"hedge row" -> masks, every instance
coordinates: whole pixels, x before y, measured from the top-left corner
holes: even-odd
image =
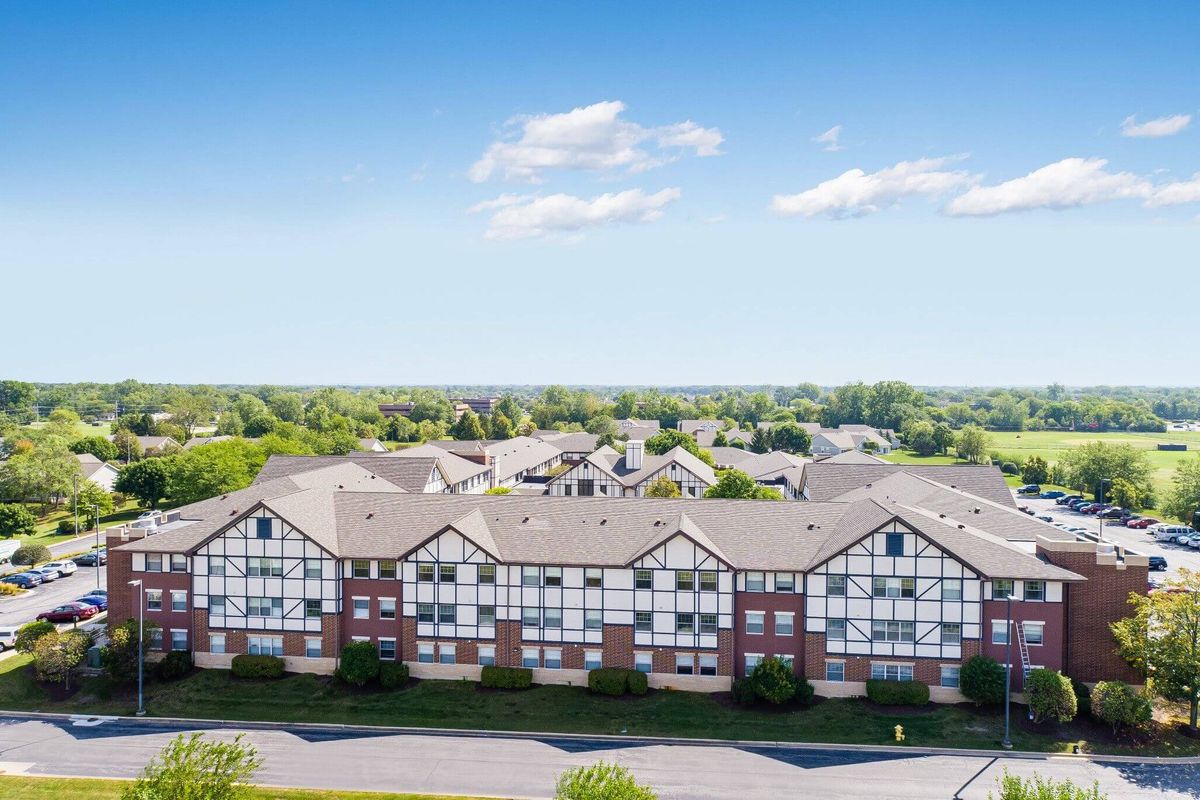
[[[268,655],[243,655],[234,655],[231,665],[232,674],[241,678],[265,678],[272,679],[282,677],[284,670],[284,663],[282,658]]]
[[[927,704],[930,699],[930,692],[927,684],[917,681],[894,681],[873,679],[866,682],[866,691],[869,699],[881,705],[905,705],[918,706]]]
[[[396,662],[381,662],[378,677],[381,686],[386,689],[393,689],[400,688],[407,684],[409,677],[409,668],[407,664]]]
[[[532,670],[527,668],[492,666],[484,666],[481,671],[481,685],[487,688],[510,689],[529,689],[532,684]]]
[[[642,695],[647,692],[648,683],[646,674],[633,669],[611,668],[599,668],[588,671],[588,687],[593,692],[613,696],[620,696],[625,694]]]

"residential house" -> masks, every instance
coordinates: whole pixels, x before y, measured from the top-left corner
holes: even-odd
[[[561,452],[562,462],[569,464],[577,464],[597,449],[598,435],[587,433],[564,433],[556,432],[537,432],[534,437],[553,446]]]
[[[363,451],[383,453],[389,452],[388,447],[377,438],[359,438],[359,449]]]
[[[707,464],[681,447],[674,448],[662,455],[652,455],[644,453],[644,442],[631,440],[626,445],[624,455],[605,445],[588,456],[583,461],[549,481],[547,493],[554,496],[575,496],[642,497],[650,483],[661,476],[666,476],[676,484],[684,498],[701,498],[705,490],[716,482],[715,473]]]
[[[90,453],[82,453],[76,455],[82,477],[93,482],[108,492],[112,492],[119,473],[116,468]]]

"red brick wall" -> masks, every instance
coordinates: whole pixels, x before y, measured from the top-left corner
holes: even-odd
[[[306,655],[305,639],[320,636],[322,640],[321,657],[326,658],[336,658],[340,653],[340,646],[338,636],[338,615],[326,614],[322,616],[322,628],[320,633],[306,632],[251,630],[211,628],[207,609],[194,609],[193,614],[193,622],[192,629],[194,638],[192,649],[197,652],[209,652],[209,633],[222,633],[226,636],[225,650],[227,654],[245,654],[247,650],[247,635],[282,636],[284,640],[284,655],[302,657]]]
[[[963,640],[962,645],[962,658],[960,662],[948,659],[872,656],[853,656],[837,654],[825,654],[825,633],[805,633],[805,659],[803,673],[809,680],[825,680],[825,661],[830,660],[843,661],[845,665],[845,682],[860,682],[870,679],[871,661],[884,662],[912,663],[914,667],[914,679],[932,686],[940,686],[941,678],[940,669],[942,665],[961,663],[978,654],[980,650],[980,640]]]
[[[1020,667],[1019,645],[1016,638],[1015,625],[1025,621],[1044,622],[1044,645],[1028,647],[1031,664],[1054,670],[1064,670],[1065,603],[1015,600],[1012,604],[1012,618],[1015,626],[1012,632],[1012,688],[1018,691],[1023,683]],[[1002,663],[1006,663],[1006,645],[992,643],[992,620],[1004,621],[1007,617],[1006,602],[998,600],[986,600],[982,603],[981,640],[981,653]]]
[[[745,653],[761,653],[766,656],[791,654],[794,658],[794,670],[796,674],[804,674],[804,596],[800,594],[753,592],[735,592],[734,605],[734,657],[736,661],[735,676],[745,676]],[[778,612],[793,612],[793,636],[776,636],[774,613]],[[748,611],[764,611],[764,633],[760,635],[746,633],[746,615]]]
[[[349,579],[342,580],[343,608],[341,638],[342,645],[348,643],[355,637],[367,637],[372,641],[377,641],[380,637],[397,639],[397,648],[401,647],[402,627],[400,619],[402,608],[401,582],[397,580]],[[397,618],[392,620],[383,620],[379,618],[379,597],[390,597],[396,599],[396,610]],[[355,619],[353,615],[353,600],[354,596],[370,598],[369,619]]]
[[[144,621],[157,623],[163,629],[162,650],[170,650],[171,629],[183,629],[188,631],[189,648],[195,647],[192,608],[191,575],[186,573],[156,572],[133,572],[132,567],[132,554],[117,547],[121,542],[118,536],[110,543],[118,549],[110,549],[106,569],[109,603],[108,622],[110,626],[118,625],[129,619],[137,619],[142,598],[142,587],[127,585],[130,580],[142,579],[145,590],[162,590],[162,611],[145,610]],[[183,612],[172,612],[170,590],[183,590],[187,592],[187,610]]]

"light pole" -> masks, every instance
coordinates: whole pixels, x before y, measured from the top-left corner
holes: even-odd
[[[1012,746],[1010,738],[1010,701],[1012,661],[1011,656],[1012,621],[1012,596],[1011,591],[1006,598],[1006,634],[1005,638],[1006,652],[1005,679],[1005,724],[1004,737],[1001,744],[1004,749],[1011,750]]]
[[[95,522],[95,544],[96,576],[96,588],[100,589],[100,577],[101,573],[100,566],[100,554],[99,549],[100,535],[100,508],[98,504],[94,504]]]
[[[138,708],[135,715],[140,717],[145,715],[143,696],[144,631],[145,589],[141,578],[127,582],[132,586],[139,586],[138,663]]]
[[[1103,543],[1104,513],[1105,509],[1101,508],[1097,513],[1100,525],[1099,530],[1098,540]],[[1106,485],[1110,481],[1102,478],[1099,482],[1099,489],[1098,502],[1102,507],[1104,500],[1104,494]]]
[[[79,519],[78,506],[79,476],[77,473],[73,478],[73,498],[74,520],[74,529],[75,537],[79,538]]]

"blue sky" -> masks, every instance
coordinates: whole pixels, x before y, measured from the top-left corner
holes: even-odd
[[[9,10],[0,41],[0,285],[6,288],[3,378],[318,383],[791,383],[900,378],[923,384],[1196,383],[1195,280],[1200,242],[1200,12],[1193,3],[1049,9],[1038,3],[755,5],[679,4],[288,4],[58,4]]]

